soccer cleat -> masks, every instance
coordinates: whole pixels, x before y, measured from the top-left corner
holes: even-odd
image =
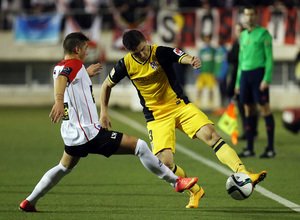
[[[190,197],[189,204],[185,207],[188,208],[197,208],[198,206],[199,200],[203,197],[205,193],[202,187],[200,187],[200,190],[195,193],[195,194],[191,192],[190,193]]]
[[[267,172],[265,171],[261,171],[261,172],[256,174],[251,172],[247,172],[246,175],[247,173],[250,177],[253,183],[253,187],[257,186],[255,185],[257,184],[265,179],[265,178],[267,174]]]
[[[186,178],[180,177],[177,180],[177,184],[176,188],[172,187],[178,192],[182,192],[187,189],[189,189],[194,186],[198,179],[197,177],[190,178]]]
[[[273,158],[277,155],[276,154],[274,150],[270,150],[266,149],[264,153],[260,155],[260,158]]]
[[[20,209],[26,212],[38,212],[35,207],[35,206],[30,205],[29,201],[28,200],[24,200],[23,203],[22,201],[19,207]]]
[[[251,157],[255,156],[255,153],[252,151],[245,148],[244,149],[238,156],[242,158]]]

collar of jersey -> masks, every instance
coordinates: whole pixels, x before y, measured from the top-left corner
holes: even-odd
[[[137,63],[138,63],[143,65],[147,63],[147,62],[150,58],[152,53],[152,47],[150,44],[150,51],[149,56],[147,60],[143,62],[141,62],[136,59],[135,58],[131,53],[131,56]]]

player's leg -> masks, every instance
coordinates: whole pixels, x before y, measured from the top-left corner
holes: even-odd
[[[254,135],[257,124],[256,122],[257,118],[256,105],[257,101],[255,97],[258,89],[261,76],[256,72],[250,71],[242,71],[242,73],[240,83],[240,103],[244,104],[245,116],[245,126],[247,145],[239,155],[241,157],[251,157],[255,155],[254,150]]]
[[[145,141],[129,135],[123,134],[121,142],[120,147],[115,154],[133,154],[139,157],[140,160],[146,169],[158,176],[159,178],[164,180],[170,183],[175,189],[175,190],[180,192],[191,187],[197,182],[197,178],[179,178],[152,153],[149,148]]]
[[[265,150],[265,151],[261,156],[260,154],[260,158],[271,158],[275,157],[276,154],[274,148],[274,137],[275,123],[273,115],[271,112],[269,103],[265,103],[262,105],[260,105],[260,110],[263,117],[264,117],[266,128],[268,140],[268,145]]]
[[[267,172],[265,171],[261,171],[260,173],[256,173],[248,172],[239,157],[234,150],[234,149],[229,146],[216,132],[211,124],[210,124],[203,126],[196,134],[197,138],[201,139],[202,140],[207,144],[212,147],[216,154],[219,160],[224,164],[225,164],[231,168],[233,172],[240,172],[245,173],[249,175],[253,182],[254,186],[258,183],[262,181],[263,181],[266,176]]]
[[[159,120],[155,120],[147,123],[147,128],[149,133],[149,137],[151,144],[152,150],[155,155],[170,169],[178,176],[182,177],[186,177],[186,174],[182,168],[177,165],[174,165],[173,156],[175,149],[175,116],[169,113],[169,114]],[[199,186],[196,183],[190,190],[194,191],[199,190]]]
[[[207,82],[207,86],[209,90],[209,96],[208,107],[209,109],[213,109],[214,107],[214,89],[217,82],[216,83],[216,79],[213,73],[207,74],[207,80],[206,78]]]
[[[197,90],[196,99],[195,104],[198,106],[196,107],[200,107],[202,103],[201,102],[202,98],[202,94],[203,88],[205,85],[202,74],[199,74],[196,80],[196,85],[195,83]]]
[[[205,142],[207,145],[211,146],[219,160],[224,164],[228,165],[233,171],[234,172],[244,172],[245,174],[246,170],[245,167],[240,159],[236,153],[217,133],[214,128],[212,124],[207,124],[200,128],[196,134],[196,137],[201,140]]]
[[[241,157],[251,157],[255,155],[254,150],[254,142],[255,132],[257,125],[257,117],[256,104],[254,103],[246,103],[248,104],[244,104],[245,116],[245,127],[247,144],[246,148],[238,155]]]
[[[60,181],[65,175],[69,174],[78,162],[80,158],[69,155],[65,152],[64,153],[60,162],[58,165],[52,168],[46,172],[39,182],[35,187],[31,194],[20,204],[20,208],[25,211],[30,212],[36,212],[35,206],[38,200],[42,197]]]
[[[157,157],[167,166],[172,170],[175,175],[182,177],[187,177],[186,172],[180,167],[173,162],[173,153],[171,149],[164,149],[156,154]],[[197,184],[194,185],[194,186],[189,189],[190,193],[190,199],[189,204],[185,207],[188,208],[197,208],[200,198],[204,195],[204,191],[202,187]]]

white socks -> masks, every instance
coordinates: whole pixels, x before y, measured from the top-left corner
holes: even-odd
[[[137,143],[135,151],[135,155],[137,155],[142,163],[146,169],[158,176],[159,178],[164,180],[168,182],[174,187],[176,187],[178,176],[177,176],[167,167],[151,152],[147,144],[144,140],[139,139]]]
[[[177,176],[157,158],[150,150],[146,142],[140,139],[139,139],[137,143],[135,151],[135,155],[139,157],[140,160],[146,169],[158,176],[159,178],[164,180],[170,183],[174,187],[176,187],[177,183],[178,176]],[[42,197],[51,189],[66,175],[70,173],[73,169],[68,169],[63,166],[60,161],[60,163],[48,171],[44,175],[39,182],[35,187],[32,193],[26,198],[30,203],[31,205],[35,206],[38,200]]]
[[[66,175],[72,171],[72,169],[68,169],[63,166],[60,161],[60,163],[59,164],[48,171],[47,171],[39,182],[36,186],[33,191],[33,192],[25,199],[29,201],[32,206],[36,205],[37,201],[42,197],[51,189]]]

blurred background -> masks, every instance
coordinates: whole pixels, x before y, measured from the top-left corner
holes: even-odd
[[[259,24],[267,28],[273,37],[274,72],[271,87],[271,108],[281,110],[288,107],[300,107],[299,92],[299,82],[296,65],[299,61],[300,41],[300,0],[267,0],[263,1],[255,0],[131,0],[0,0],[0,106],[26,106],[51,105],[53,101],[53,87],[52,72],[54,65],[63,59],[62,41],[67,34],[74,31],[82,31],[90,38],[89,53],[86,65],[98,62],[103,64],[102,74],[93,78],[95,97],[99,101],[101,84],[115,63],[126,54],[121,41],[124,31],[131,29],[137,29],[143,32],[149,43],[180,48],[191,55],[197,55],[199,50],[203,45],[201,36],[209,33],[212,37],[212,44],[216,47],[222,42],[229,51],[235,39],[234,28],[236,24],[244,22],[243,9],[245,5],[250,4],[257,6]],[[129,80],[124,80],[114,89],[110,104],[115,105],[129,107],[133,110],[139,110],[138,98],[133,86],[131,86]],[[180,81],[192,101],[196,96],[195,83],[195,75],[191,66],[180,70]],[[221,105],[218,87],[216,87],[216,107]],[[226,77],[230,77],[230,66]]]

